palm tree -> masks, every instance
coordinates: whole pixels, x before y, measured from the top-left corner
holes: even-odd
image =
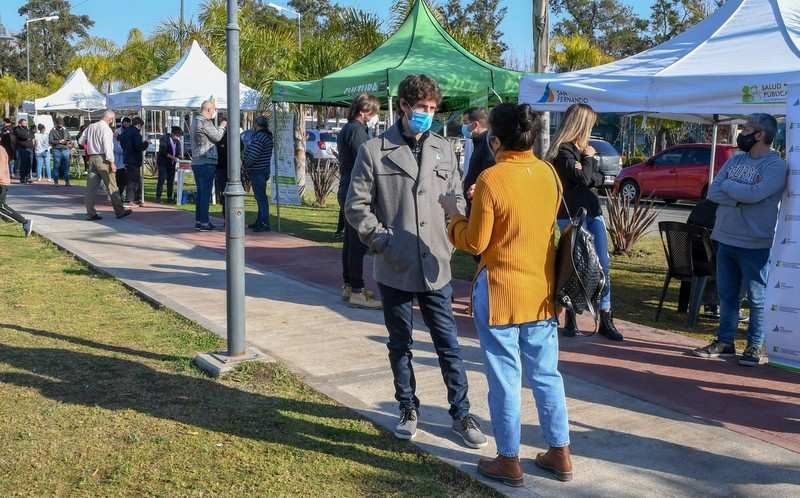
[[[550,61],[557,72],[566,72],[601,65],[613,61],[612,57],[606,54],[586,37],[579,34],[565,36],[556,36],[553,40],[551,47]]]

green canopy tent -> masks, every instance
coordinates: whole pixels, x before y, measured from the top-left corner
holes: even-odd
[[[299,82],[277,81],[273,84],[272,101],[324,105],[347,106],[355,95],[365,92],[378,96],[388,105],[390,121],[394,121],[391,97],[396,96],[399,83],[409,74],[426,74],[436,79],[440,86],[443,97],[440,111],[453,111],[475,105],[487,105],[490,99],[516,100],[519,92],[519,82],[523,73],[506,69],[490,64],[475,56],[457,43],[439,23],[424,0],[417,0],[409,15],[399,29],[379,47],[358,61],[349,66],[318,80]]]

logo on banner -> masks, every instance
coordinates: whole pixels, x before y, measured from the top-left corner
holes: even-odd
[[[794,285],[789,284],[789,283],[778,281],[775,286],[774,288],[783,290],[787,290],[794,289]]]
[[[796,215],[788,214],[785,217],[785,221],[790,222],[795,222],[800,221],[800,215]]]
[[[788,329],[784,326],[776,325],[776,326],[772,331],[776,333],[783,333],[787,334],[789,333],[793,333],[793,330]]]
[[[546,86],[542,96],[537,102],[541,104],[547,103],[548,104],[556,103],[561,104],[573,104],[578,103],[585,104],[589,104],[589,99],[586,97],[575,95],[562,90],[551,90],[549,82]]]
[[[800,98],[798,98],[793,105],[795,107],[800,107]]]
[[[790,169],[788,174],[790,175],[788,176],[796,176],[800,175],[800,169]]]
[[[786,237],[782,239],[781,244],[784,245],[793,245],[797,244],[797,241],[793,240],[790,236],[786,236]],[[776,266],[781,266],[778,264],[776,264]],[[780,262],[781,261],[777,262],[780,263]]]
[[[385,91],[388,86],[386,81],[373,81],[352,86],[346,87],[343,93],[347,95],[357,95],[361,93],[380,93]]]
[[[795,198],[800,197],[800,192],[795,191],[791,190],[787,190],[787,198]]]
[[[776,267],[779,268],[797,269],[800,270],[800,263],[795,262],[791,262],[778,260],[776,263]],[[789,242],[786,242],[787,245],[796,243],[796,242],[789,240]]]
[[[779,82],[772,82],[774,83],[746,85],[742,87],[742,103],[749,104],[756,104],[777,103],[786,102],[788,94],[788,84]]]

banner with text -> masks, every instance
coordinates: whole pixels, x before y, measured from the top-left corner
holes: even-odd
[[[788,165],[787,185],[781,205],[770,261],[770,270],[767,288],[765,317],[766,347],[770,364],[800,370],[800,87],[793,87],[787,102],[786,121],[786,158]]]
[[[273,187],[272,199],[276,204],[287,205],[301,205],[295,168],[294,151],[294,134],[293,130],[295,114],[276,109],[274,119],[274,148],[274,158],[272,171]]]

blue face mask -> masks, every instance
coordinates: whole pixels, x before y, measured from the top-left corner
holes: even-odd
[[[463,138],[468,139],[472,137],[472,135],[471,124],[462,124],[462,134]]]
[[[433,119],[433,115],[424,112],[414,111],[408,121],[409,123],[410,131],[415,134],[419,134],[427,132],[431,127]]]

